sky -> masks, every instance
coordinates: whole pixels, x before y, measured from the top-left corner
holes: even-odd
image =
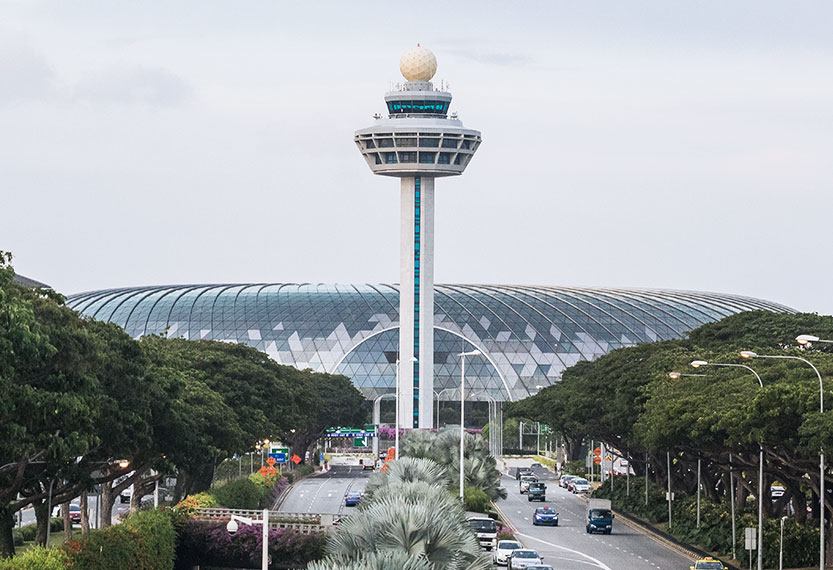
[[[828,249],[833,239],[833,3],[827,1],[596,1],[318,2],[181,0],[168,2],[0,0],[0,249],[14,253],[16,270],[68,294],[103,288],[159,284],[265,282],[392,283],[398,280],[398,182],[372,175],[353,142],[353,131],[373,124],[373,114],[384,111],[384,93],[399,80],[399,56],[418,43],[433,50],[439,63],[434,82],[447,81],[464,126],[480,130],[484,141],[464,175],[437,181],[435,276],[438,283],[665,288],[733,293],[771,300],[804,311],[833,314],[833,263]]]

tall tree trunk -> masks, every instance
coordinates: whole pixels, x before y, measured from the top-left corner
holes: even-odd
[[[50,523],[51,513],[49,513],[49,507],[46,501],[41,500],[33,504],[36,517],[36,531],[35,544],[42,546],[46,546],[47,534],[47,528]]]
[[[87,491],[82,491],[80,498],[81,520],[81,529],[82,535],[88,534],[90,530],[89,517],[89,510],[88,495]]]
[[[70,502],[65,502],[62,506],[61,510],[64,527],[65,538],[67,541],[72,539],[72,522],[70,518]]]
[[[115,499],[117,495],[114,493],[110,484],[103,484],[100,499],[101,503],[100,508],[100,528],[106,528],[112,525],[111,515]]]
[[[15,550],[13,536],[13,530],[15,522],[13,514],[7,506],[3,506],[0,510],[0,558],[11,557],[15,555]]]

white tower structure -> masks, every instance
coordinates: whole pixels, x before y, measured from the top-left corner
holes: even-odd
[[[375,125],[356,131],[354,140],[374,174],[400,178],[400,291],[399,372],[400,394],[399,415],[402,427],[431,428],[433,424],[433,401],[434,257],[434,202],[435,178],[462,174],[481,142],[480,132],[465,128],[455,114],[447,115],[452,97],[450,92],[435,88],[431,81],[437,69],[437,59],[429,49],[419,46],[406,52],[400,60],[400,70],[407,81],[385,95],[389,117],[378,116]]]

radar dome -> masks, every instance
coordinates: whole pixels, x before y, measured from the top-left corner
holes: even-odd
[[[418,46],[409,50],[401,57],[400,64],[400,71],[407,81],[415,81],[426,82],[431,80],[435,73],[437,68],[437,61],[435,56],[428,48]]]

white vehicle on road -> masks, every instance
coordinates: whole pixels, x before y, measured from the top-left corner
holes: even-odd
[[[493,561],[496,565],[500,565],[504,566],[508,564],[509,559],[513,551],[523,548],[519,542],[512,540],[499,540],[493,554]]]
[[[508,570],[515,570],[543,564],[542,563],[543,559],[536,550],[528,549],[518,549],[513,551],[509,559],[508,566]]]
[[[523,494],[527,492],[529,487],[530,483],[538,481],[537,477],[531,476],[523,476],[520,478],[519,489],[520,493]]]
[[[587,493],[591,491],[591,486],[589,482],[585,479],[581,478],[577,478],[572,481],[571,488],[572,486],[572,492],[576,494],[583,493]]]

